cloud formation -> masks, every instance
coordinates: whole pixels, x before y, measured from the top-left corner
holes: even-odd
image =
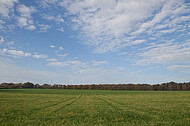
[[[182,72],[189,72],[190,74],[190,66],[186,65],[175,65],[167,67],[168,69],[173,70],[178,70]]]
[[[92,65],[95,66],[99,66],[104,64],[108,62],[106,61],[92,61]]]
[[[48,56],[47,55],[39,54],[35,54],[31,56],[34,58],[39,59],[43,58],[41,59],[48,58]]]
[[[0,37],[0,43],[3,43],[4,41],[4,39],[1,35]]]
[[[64,67],[68,67],[77,68],[82,67],[86,67],[86,63],[76,60],[69,60],[71,61],[57,62],[50,62],[46,65],[51,66]]]
[[[49,46],[52,48],[55,48],[55,46],[53,45]]]
[[[49,25],[42,24],[38,24],[39,32],[48,32],[46,31],[52,27]]]
[[[17,1],[19,0],[1,0],[0,3],[0,15],[6,18],[9,18],[10,14],[10,13],[14,11],[14,4],[19,2]]]
[[[31,56],[31,53],[26,53],[22,51],[18,50],[9,50],[5,48],[5,49],[0,50],[0,52],[3,56],[4,55],[15,57],[27,57]]]
[[[18,22],[18,26],[23,27],[28,30],[34,30],[36,29],[36,25],[35,27],[32,15],[34,13],[38,10],[34,9],[36,8],[32,6],[28,7],[22,4],[23,5],[19,5],[17,8],[18,13],[19,11],[20,16],[17,16],[16,18]]]
[[[187,42],[183,43],[174,43],[176,44],[171,43],[155,45],[149,46],[149,49],[144,51],[138,54],[144,58],[142,59],[137,61],[137,64],[142,65],[153,63],[160,63],[158,64],[167,63],[190,63],[190,43],[186,43]]]
[[[151,37],[157,40],[163,35],[171,33],[176,31],[181,34],[180,30],[185,30],[189,29],[185,26],[184,28],[183,22],[187,21],[190,18],[186,15],[190,12],[189,4],[182,0],[158,0],[154,1],[150,0],[130,0],[126,1],[106,0],[99,1],[89,0],[79,1],[76,0],[72,1],[63,1],[60,5],[66,8],[69,14],[73,15],[72,21],[75,25],[75,29],[80,29],[79,31],[83,37],[83,40],[84,44],[89,45],[95,47],[95,53],[103,53],[119,49],[124,47],[131,46],[135,46],[144,42],[137,39],[141,38],[145,35]],[[148,37],[145,37],[145,38],[147,42]]]

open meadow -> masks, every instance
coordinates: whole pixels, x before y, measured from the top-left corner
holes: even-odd
[[[156,125],[170,125],[174,126],[177,125],[186,126],[190,125],[190,92],[186,91],[131,91],[87,90],[71,90],[49,89],[0,89],[0,125],[2,126],[13,125],[17,126],[36,125],[44,125],[48,126],[61,125],[81,125],[85,126],[90,125]]]

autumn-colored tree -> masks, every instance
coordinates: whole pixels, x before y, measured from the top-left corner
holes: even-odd
[[[100,84],[82,85],[69,85],[53,84],[55,85],[43,84],[42,86],[38,84],[34,84],[30,82],[27,82],[23,84],[21,83],[15,83],[17,84],[11,83],[4,83],[0,84],[0,88],[3,89],[9,89],[14,88],[12,89],[21,88],[36,88],[53,89],[73,89],[98,90],[136,90],[149,91],[147,90],[154,91],[183,91],[190,91],[190,82],[186,83],[178,83],[171,81],[171,82],[160,84],[156,84],[152,85],[148,84]]]
[[[23,88],[34,88],[34,84],[30,82],[27,82],[23,84],[22,87]]]

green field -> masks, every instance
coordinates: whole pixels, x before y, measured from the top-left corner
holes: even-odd
[[[114,91],[92,90],[70,90],[48,89],[2,89],[0,92],[0,126],[15,125],[19,126],[34,125],[53,125],[51,126],[60,125],[81,125],[85,126],[92,125],[112,125],[116,126],[121,125],[167,125],[178,126],[176,125],[186,126],[184,125],[190,126],[190,92],[186,91],[145,91]]]

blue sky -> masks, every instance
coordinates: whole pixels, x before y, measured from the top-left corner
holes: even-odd
[[[152,84],[172,81],[181,82],[190,81],[190,0],[35,0],[31,1],[25,0],[0,0],[0,83],[5,82],[24,82],[28,81],[41,84],[46,83],[52,84],[56,83],[69,84],[81,84],[120,83],[148,83]]]

